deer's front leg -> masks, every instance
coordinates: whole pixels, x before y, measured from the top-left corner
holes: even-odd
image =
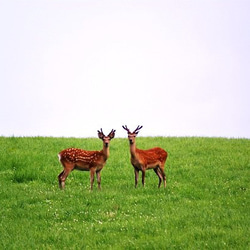
[[[101,173],[100,175],[101,171],[100,171],[96,172],[96,173],[98,185],[99,191],[101,188]]]
[[[135,179],[135,189],[137,186],[138,182],[139,170],[135,168],[134,167]]]

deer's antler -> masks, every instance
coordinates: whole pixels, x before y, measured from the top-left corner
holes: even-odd
[[[115,131],[117,131],[112,129],[108,136],[109,137],[111,138],[109,139],[113,139],[115,136]]]
[[[123,129],[124,129],[129,133],[131,133],[129,129],[128,130],[127,125],[123,126],[122,125]]]
[[[98,137],[101,139],[103,139],[104,135],[105,136],[102,130],[102,127],[99,132],[99,129],[98,132]]]
[[[133,133],[136,133],[136,135],[143,126],[138,125],[136,129],[135,129]]]

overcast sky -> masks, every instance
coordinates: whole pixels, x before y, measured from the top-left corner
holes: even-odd
[[[138,124],[144,126],[140,133],[141,136],[183,136],[250,137],[250,0],[102,0],[15,0],[0,0],[0,136],[52,136],[97,137],[97,129],[102,128],[107,135],[113,127],[117,132],[117,136],[125,137],[126,133],[121,126],[126,124],[133,131]]]

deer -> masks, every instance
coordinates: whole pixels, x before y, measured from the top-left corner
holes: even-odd
[[[131,164],[132,164],[134,168],[135,178],[135,187],[136,189],[138,183],[139,171],[143,172],[142,173],[142,184],[144,188],[145,182],[145,174],[146,170],[153,169],[159,179],[158,187],[159,189],[163,180],[164,184],[164,189],[166,186],[166,176],[164,170],[165,163],[167,159],[168,155],[168,154],[164,149],[157,147],[146,150],[138,149],[136,146],[136,136],[138,135],[139,131],[143,126],[139,126],[131,133],[127,126],[126,125],[121,127],[127,131],[128,135],[128,138],[130,146]]]
[[[63,150],[58,154],[59,160],[63,167],[63,171],[58,175],[59,185],[60,188],[63,189],[65,188],[65,182],[67,178],[71,171],[75,170],[86,171],[90,171],[90,189],[93,190],[94,177],[96,173],[98,185],[98,189],[101,190],[101,172],[109,156],[109,144],[111,140],[115,137],[115,130],[112,129],[108,136],[105,136],[101,127],[100,132],[98,129],[98,136],[103,142],[103,149],[99,151],[89,151],[81,149],[75,148],[70,148]]]

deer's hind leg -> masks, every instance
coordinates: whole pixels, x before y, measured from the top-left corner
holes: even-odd
[[[140,170],[142,171],[142,182],[143,188],[145,184],[145,180],[146,170],[145,169]]]
[[[74,166],[69,165],[69,166],[65,163],[61,162],[62,166],[63,164],[64,170],[58,175],[59,187],[62,189],[64,189],[65,185],[65,182],[70,172],[73,170]]]
[[[59,187],[60,188],[62,189],[62,182],[61,178],[64,172],[64,170],[58,175]]]
[[[160,170],[159,167],[155,168],[154,170],[159,179],[158,189],[159,188],[160,188],[162,180],[163,180],[163,178]]]
[[[164,188],[166,188],[166,175],[164,171],[164,164],[162,164],[159,168],[159,170],[162,176],[164,184]]]
[[[64,170],[59,174],[58,178],[59,182],[59,187],[62,189],[64,189],[65,185],[65,182],[68,176],[71,171],[72,170]]]

